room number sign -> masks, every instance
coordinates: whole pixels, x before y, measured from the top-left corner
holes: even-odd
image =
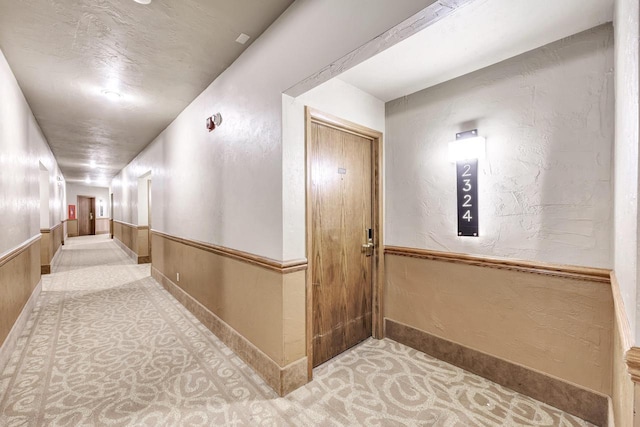
[[[478,159],[470,159],[456,162],[457,176],[457,192],[458,226],[458,236],[478,236],[478,206],[477,175]]]

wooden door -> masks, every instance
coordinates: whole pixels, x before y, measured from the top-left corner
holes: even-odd
[[[367,243],[367,231],[372,228],[372,140],[361,136],[320,123],[312,122],[309,128],[310,206],[313,211],[310,227],[311,237],[311,270],[313,358],[313,366],[317,366],[372,335],[372,256],[362,245]]]
[[[95,198],[91,198],[82,196],[78,196],[78,206],[77,210],[78,216],[78,236],[89,235],[95,235]]]
[[[90,199],[82,196],[78,196],[77,218],[78,220],[78,235],[81,236],[90,234],[90,219],[89,215],[90,211]]]
[[[96,225],[96,207],[95,198],[90,198],[89,201],[90,202],[89,207],[90,211],[89,212],[89,228],[90,226],[89,234],[91,235],[95,235]]]

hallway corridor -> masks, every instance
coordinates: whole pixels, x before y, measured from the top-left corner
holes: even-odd
[[[316,369],[314,381],[281,399],[248,367],[180,305],[149,275],[149,265],[135,265],[107,236],[89,236],[69,239],[53,268],[53,274],[43,276],[43,292],[13,355],[0,377],[0,425],[5,426],[185,425],[325,425],[550,426],[584,426],[588,424],[566,414],[389,340],[369,340]]]

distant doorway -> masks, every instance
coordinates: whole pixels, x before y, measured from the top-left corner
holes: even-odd
[[[113,239],[114,235],[113,229],[114,209],[114,196],[112,192],[110,195],[110,238]]]
[[[91,235],[95,235],[95,198],[82,196],[77,196],[78,204],[77,210],[78,216],[78,236]]]
[[[151,191],[152,181],[149,179],[147,182],[147,191],[148,213],[148,225],[149,229],[148,236],[149,260],[149,262],[152,262],[152,240],[151,236],[152,224],[152,202]]]
[[[137,226],[138,238],[138,254],[145,262],[151,262],[152,252],[151,223],[152,225],[152,201],[151,197],[152,187],[151,170],[138,178],[138,222]]]

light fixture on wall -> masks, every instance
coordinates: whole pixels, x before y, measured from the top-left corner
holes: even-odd
[[[457,181],[457,219],[458,227],[457,236],[463,236],[479,237],[478,206],[478,160],[485,158],[486,147],[485,138],[479,136],[477,128],[473,130],[457,133],[455,141],[449,143],[449,160],[456,163]]]
[[[212,131],[222,123],[222,118],[220,113],[217,113],[212,116],[207,118],[206,123],[207,128],[210,132]]]
[[[486,150],[486,141],[484,137],[478,135],[477,129],[456,134],[456,140],[449,143],[448,149],[449,153],[449,160],[454,163],[462,160],[471,159],[484,159]]]

